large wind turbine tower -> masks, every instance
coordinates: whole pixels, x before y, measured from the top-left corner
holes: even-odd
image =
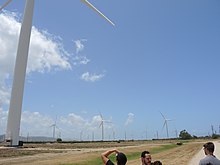
[[[22,22],[21,27],[19,39],[17,53],[14,71],[14,75],[12,88],[10,104],[9,109],[7,127],[6,136],[6,140],[10,142],[10,146],[18,146],[19,142],[20,123],[21,119],[21,114],[23,95],[24,88],[25,78],[27,63],[31,33],[34,4],[35,0],[26,0],[26,3]],[[86,0],[80,0],[83,2],[95,11],[110,23],[114,25],[110,20],[97,9],[90,3]],[[7,2],[3,4],[0,8],[0,11],[9,4],[12,0],[8,0]]]

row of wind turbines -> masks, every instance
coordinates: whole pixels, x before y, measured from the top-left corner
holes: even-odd
[[[26,72],[27,62],[29,49],[31,32],[32,26],[33,13],[34,9],[34,4],[35,0],[26,0],[25,11],[24,9],[23,20],[21,26],[17,52],[15,65],[14,72],[13,82],[11,96],[9,109],[7,126],[6,135],[6,140],[10,142],[10,146],[18,146],[19,144],[19,136],[20,128],[21,116],[22,104],[24,87]],[[108,18],[103,14],[88,1],[86,0],[81,0],[81,3],[82,2],[92,9],[112,25],[114,26],[114,23]],[[0,11],[6,7],[13,0],[8,0],[0,7]]]
[[[113,124],[113,122],[109,120],[106,120],[104,119],[102,114],[100,112],[99,117],[100,115],[100,121],[99,128],[101,128],[101,140],[104,141],[104,125],[107,124]],[[53,124],[49,126],[52,128],[52,138],[55,139],[56,139],[56,130],[59,130],[59,138],[61,135],[60,136],[61,132],[60,128],[57,126],[57,125],[57,116]],[[83,132],[79,133],[82,134],[82,133]],[[82,139],[81,137],[80,139]]]
[[[99,119],[100,125],[99,123],[99,128],[101,128],[101,140],[104,141],[105,139],[105,125],[107,124],[111,124],[112,126],[113,122],[109,120],[106,120],[104,119],[102,114],[100,113],[99,112],[100,121]],[[166,132],[166,134],[167,140],[170,136],[169,135],[169,131],[168,122],[172,121],[174,120],[166,118],[162,112],[160,112],[161,115],[164,121],[162,129],[162,132],[165,128]],[[52,129],[52,135],[53,139],[56,139],[55,134],[56,136],[56,130],[59,130],[59,137],[61,137],[61,131],[59,127],[57,125],[57,118],[56,116],[55,122],[51,125],[50,126]],[[82,140],[82,130],[80,133],[80,140]],[[114,135],[115,137],[115,133],[113,130],[113,138],[115,138]],[[125,133],[125,140],[126,138],[126,131]],[[157,139],[159,135],[158,136],[158,131],[157,134]],[[94,133],[93,131],[93,135],[94,137]]]

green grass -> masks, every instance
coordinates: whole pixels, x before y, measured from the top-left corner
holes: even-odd
[[[150,151],[151,154],[154,154],[162,152],[179,146],[175,145],[177,144],[170,144],[166,145],[162,145],[158,147],[154,148],[153,147]],[[138,152],[133,152],[129,154],[126,154],[127,158],[129,159],[127,160],[132,160],[140,158],[140,155],[142,151]]]
[[[97,157],[89,160],[88,156],[87,158],[86,156],[87,161],[85,162],[75,163],[59,164],[62,165],[86,165],[90,164],[97,165],[103,165],[103,163],[99,155]],[[153,148],[150,150],[151,154],[154,154],[163,152],[176,147],[180,147],[178,145],[174,144],[169,144],[167,145],[162,145],[158,147],[154,148]],[[127,156],[128,160],[132,160],[139,159],[140,157],[140,155],[142,151],[138,152],[133,152],[125,155]],[[115,162],[115,156],[111,154],[109,158],[114,162]]]

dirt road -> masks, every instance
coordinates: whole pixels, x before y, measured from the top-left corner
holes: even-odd
[[[188,164],[189,165],[198,165],[200,160],[205,157],[205,156],[202,145],[201,144],[201,149],[191,160]],[[220,142],[218,141],[213,141],[213,142],[215,145],[215,150],[214,155],[218,158],[220,158]]]

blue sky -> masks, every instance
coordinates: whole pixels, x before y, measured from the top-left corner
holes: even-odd
[[[104,129],[105,139],[124,139],[126,134],[126,139],[156,138],[157,131],[160,138],[166,137],[166,130],[162,129],[164,122],[160,112],[167,118],[173,120],[168,122],[170,137],[176,137],[176,132],[185,129],[190,133],[197,136],[211,134],[211,124],[219,134],[220,119],[220,64],[220,0],[169,0],[165,1],[159,0],[154,1],[148,0],[135,0],[106,1],[90,0],[90,2],[100,10],[116,24],[115,28],[79,0],[55,1],[50,0],[44,1],[36,0],[35,5],[31,43],[23,101],[21,131],[22,136],[31,135],[52,136],[52,130],[51,125],[56,121],[58,128],[55,133],[63,138],[81,140],[101,139],[100,114],[111,123],[104,123]],[[7,114],[10,98],[10,93],[13,76],[13,71],[20,25],[25,4],[24,0],[13,0],[0,15],[0,79],[0,95],[1,101],[0,116],[1,120],[0,127],[0,135],[6,131]],[[5,2],[1,0],[1,4]]]

